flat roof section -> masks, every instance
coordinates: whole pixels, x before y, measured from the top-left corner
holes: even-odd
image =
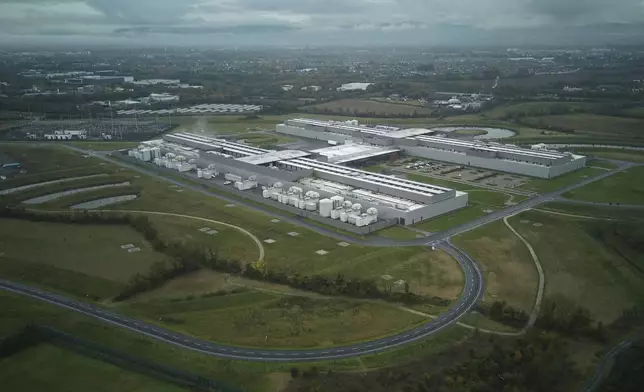
[[[362,144],[356,144],[350,143],[334,146],[311,150],[312,153],[318,154],[326,157],[329,162],[340,164],[388,154],[401,151],[398,148],[384,147]]]
[[[246,157],[242,158],[238,158],[237,160],[248,163],[256,165],[261,165],[281,161],[298,158],[309,156],[311,155],[310,153],[298,150],[284,150],[280,151],[275,151],[262,154],[258,155],[253,155]]]

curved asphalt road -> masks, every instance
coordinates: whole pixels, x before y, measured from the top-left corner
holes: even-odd
[[[0,279],[0,289],[10,292],[23,295],[84,314],[98,320],[140,333],[149,337],[191,350],[223,358],[255,361],[272,362],[286,361],[295,362],[341,359],[379,352],[420,340],[452,324],[469,312],[483,294],[483,277],[479,268],[471,258],[448,243],[438,246],[457,259],[464,271],[466,279],[463,293],[457,301],[445,312],[438,317],[409,330],[404,331],[391,336],[357,344],[319,349],[277,349],[245,348],[210,342],[179,333],[145,322],[106,310],[100,307],[36,288]]]

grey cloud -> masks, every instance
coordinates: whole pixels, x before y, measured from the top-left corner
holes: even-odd
[[[117,35],[126,35],[165,34],[193,35],[216,34],[249,34],[272,33],[279,33],[297,30],[299,29],[293,26],[275,25],[237,25],[233,26],[224,26],[220,27],[212,26],[145,26],[118,28],[112,32]]]
[[[587,21],[593,22],[599,20],[606,22],[621,22],[644,21],[644,2],[640,0],[538,0],[529,0],[529,10],[549,17],[556,21],[578,21],[582,22]]]

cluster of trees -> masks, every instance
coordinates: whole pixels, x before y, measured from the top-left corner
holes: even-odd
[[[47,336],[36,326],[32,324],[28,324],[12,335],[11,335],[0,341],[0,358],[5,358],[31,347],[37,345],[46,340]]]
[[[306,392],[310,391],[329,392],[356,392],[360,391],[381,392],[399,391],[412,392],[436,392],[451,391],[474,392],[502,391],[523,392],[561,392],[571,390],[571,386],[579,380],[580,375],[567,353],[565,340],[553,334],[534,331],[517,340],[501,340],[493,337],[487,340],[478,335],[456,347],[451,347],[442,353],[436,353],[429,357],[396,367],[389,367],[362,374],[357,372],[331,373],[319,370],[317,376],[301,377],[299,371],[291,370],[291,375],[294,379],[287,390],[289,392]]]
[[[604,342],[608,339],[606,329],[601,322],[595,323],[588,309],[582,307],[574,304],[563,297],[545,299],[534,327],[548,331],[553,331],[565,336],[574,337],[584,337]]]
[[[365,111],[360,111],[356,109],[350,109],[346,107],[339,107],[335,110],[328,107],[321,108],[311,107],[305,107],[300,110],[305,113],[313,114],[332,115],[339,115],[374,118],[400,118],[404,117],[409,118],[425,118],[429,116],[427,114],[419,113],[415,110],[411,113],[407,114],[396,112],[387,112]]]
[[[523,328],[527,322],[529,318],[528,314],[525,311],[516,309],[510,306],[504,301],[496,301],[488,308],[482,308],[484,314],[493,320],[503,324],[518,328]]]

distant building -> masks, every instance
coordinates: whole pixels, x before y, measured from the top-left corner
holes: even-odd
[[[157,94],[158,93],[153,93],[147,98],[148,102],[179,102],[180,98],[180,96],[167,93],[163,93]]]
[[[354,91],[359,90],[366,91],[368,87],[372,85],[374,83],[361,83],[356,82],[352,83],[348,83],[344,84],[336,89],[338,91]]]

